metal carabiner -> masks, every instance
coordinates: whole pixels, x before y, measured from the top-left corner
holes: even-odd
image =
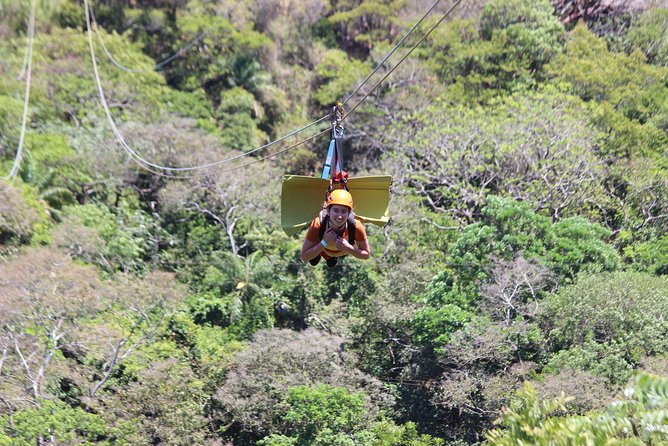
[[[343,137],[344,130],[343,127],[342,122],[345,115],[345,109],[343,108],[343,104],[339,102],[337,105],[332,108],[331,115],[332,139],[339,139]]]

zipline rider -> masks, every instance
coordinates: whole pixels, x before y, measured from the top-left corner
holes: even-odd
[[[336,266],[337,258],[348,255],[365,260],[370,257],[370,247],[366,232],[360,221],[355,218],[353,211],[353,200],[351,194],[345,189],[336,189],[327,196],[326,207],[311,223],[304,242],[301,253],[301,260],[308,261],[312,265],[317,265],[321,257],[325,258],[327,264],[330,268]]]

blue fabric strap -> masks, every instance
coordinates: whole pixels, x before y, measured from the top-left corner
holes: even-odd
[[[335,153],[335,139],[331,139],[329,147],[328,152],[321,176],[322,179],[329,179],[333,160]]]

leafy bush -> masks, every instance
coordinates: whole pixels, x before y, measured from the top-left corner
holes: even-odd
[[[342,339],[324,334],[312,329],[301,332],[286,330],[264,330],[256,333],[246,349],[237,355],[223,385],[216,390],[215,399],[217,403],[216,418],[226,423],[232,422],[238,430],[261,438],[279,430],[281,425],[280,418],[285,412],[281,403],[292,387],[325,384],[336,387],[344,387],[352,392],[364,391],[367,396],[365,406],[372,417],[382,408],[388,407],[393,399],[383,390],[380,382],[356,369],[352,357],[340,351]]]
[[[4,94],[0,94],[0,154],[9,159],[13,160],[13,156],[17,147],[19,134],[18,129],[23,110],[23,101],[17,98]],[[2,176],[7,174],[3,171]]]
[[[120,414],[123,418],[135,421],[136,431],[127,438],[128,444],[148,444],[157,441],[172,445],[187,446],[204,443],[208,434],[207,421],[204,412],[207,399],[203,381],[197,378],[187,364],[181,363],[175,358],[160,360],[154,357],[150,366],[138,373],[136,380],[119,389],[115,394],[107,398],[108,404],[112,410],[107,413],[111,424]]]
[[[503,411],[499,421],[503,428],[489,431],[483,444],[487,446],[512,446],[520,444],[528,444],[540,446],[582,444],[620,444],[631,445],[662,444],[668,441],[668,429],[666,429],[666,410],[668,410],[668,382],[666,378],[645,374],[638,374],[626,392],[627,399],[610,404],[607,413],[594,412],[583,416],[563,415],[567,409],[566,405],[571,398],[562,396],[555,399],[539,400],[535,390],[530,384],[526,383],[514,403]]]
[[[408,422],[402,425],[395,425],[394,423],[386,421],[382,421],[373,425],[370,429],[375,437],[372,444],[374,446],[441,446],[445,444],[444,440],[425,434],[419,434],[416,423],[412,422]]]
[[[329,429],[340,434],[349,434],[359,429],[364,417],[365,407],[365,396],[362,392],[352,393],[344,388],[340,388],[324,385],[318,385],[314,387],[300,386],[289,388],[285,400],[288,409],[283,418],[284,422],[290,427],[292,432],[297,435],[302,443],[314,441],[319,442],[318,438],[324,429]]]
[[[35,209],[28,205],[18,189],[15,188],[3,180],[0,180],[0,245],[6,244],[14,242],[19,243],[25,243],[29,241],[34,229],[34,225],[40,220],[39,215]]]
[[[611,235],[610,231],[581,217],[572,217],[560,221],[552,225],[550,233],[546,239],[547,249],[546,256],[548,263],[556,273],[566,277],[573,278],[580,272],[595,272],[614,271],[620,268],[620,259],[612,246],[608,245],[606,241]]]
[[[333,445],[350,446],[435,446],[444,444],[442,440],[431,436],[418,434],[415,423],[410,422],[404,425],[397,425],[390,421],[384,420],[373,422],[365,411],[365,399],[362,392],[353,393],[344,388],[322,385],[312,387],[304,386],[290,388],[284,402],[287,411],[282,418],[285,425],[283,430],[290,436],[274,434],[266,437],[256,444],[266,446],[309,445],[329,446]]]
[[[352,90],[361,79],[368,69],[365,63],[351,58],[344,52],[336,49],[326,51],[322,60],[316,67],[315,70],[318,80],[319,87],[315,96],[316,100],[322,105],[331,106],[344,99],[344,95]]]
[[[68,217],[65,223],[56,233],[56,240],[59,245],[68,249],[72,255],[97,265],[109,272],[117,270],[139,272],[145,271],[147,267],[144,261],[150,256],[153,235],[151,231],[155,229],[150,217],[141,211],[128,209],[120,210],[117,215],[113,213],[104,205],[87,204],[68,208]]]
[[[57,440],[58,444],[69,445],[79,444],[89,446],[97,445],[101,446],[112,444],[114,429],[109,427],[99,415],[85,412],[81,407],[73,408],[57,400],[44,400],[35,408],[26,409],[15,413],[10,417],[6,415],[0,415],[0,445],[25,446],[41,444],[47,439],[51,441]]]
[[[576,284],[562,289],[558,294],[551,296],[546,300],[541,322],[556,353],[548,362],[551,370],[567,367],[594,371],[608,377],[612,382],[623,382],[631,373],[635,364],[644,356],[668,352],[668,324],[665,319],[668,309],[668,282],[665,277],[657,277],[642,273],[628,272],[580,276]]]
[[[90,77],[81,74],[92,69],[88,49],[88,43],[79,30],[53,27],[48,33],[37,33],[35,42],[36,56],[33,61],[33,72],[43,74],[33,80],[30,99],[33,110],[33,121],[39,122],[58,118],[78,125],[95,116],[99,101],[97,87]],[[108,102],[117,106],[111,109],[113,114],[130,116],[135,120],[142,121],[149,117],[156,117],[159,111],[163,109],[159,99],[165,84],[163,77],[150,69],[153,65],[153,61],[141,52],[137,44],[118,34],[108,34],[101,29],[103,39],[109,51],[117,57],[120,63],[135,69],[149,69],[145,72],[129,73],[112,66],[105,58],[97,54],[102,82]],[[14,76],[2,76],[0,83],[0,94],[7,88],[19,90],[18,82]],[[21,54],[12,54],[12,62],[21,67]]]
[[[629,246],[624,249],[624,254],[627,260],[633,262],[630,266],[630,268],[642,271],[645,271],[659,275],[668,275],[668,235],[663,237],[642,243],[635,246]]]
[[[564,367],[555,374],[542,374],[535,380],[531,381],[540,399],[554,399],[563,394],[577,397],[566,403],[567,411],[577,414],[585,414],[593,410],[601,410],[611,403],[619,388],[610,389],[607,380],[601,376],[579,369],[573,369]]]
[[[40,191],[40,197],[49,205],[52,216],[60,218],[60,209],[76,202],[76,197],[81,196],[82,185],[91,183],[90,169],[85,159],[75,152],[62,134],[50,133],[31,133],[27,135],[26,140],[25,155],[21,170],[21,176],[24,181],[33,185]]]
[[[263,117],[263,111],[261,105],[257,102],[252,94],[240,87],[235,87],[220,93],[220,102],[216,114],[221,131],[221,136],[223,144],[227,147],[240,150],[249,150],[258,147],[264,138],[263,133],[259,130],[257,124]]]
[[[206,101],[205,94],[201,89],[193,92],[186,92],[174,89],[165,89],[162,93],[161,101],[165,104],[167,111],[174,113],[180,116],[193,118],[203,120],[210,120],[213,115],[210,105]]]
[[[221,141],[225,147],[238,150],[251,150],[259,146],[263,139],[262,134],[258,129],[256,123],[250,115],[244,114],[221,114],[219,117],[219,125],[221,132]]]
[[[650,63],[662,66],[668,66],[668,10],[664,8],[651,8],[640,14],[634,16],[627,34],[627,44],[630,52],[636,47],[641,49]]]
[[[448,83],[456,83],[458,92],[470,103],[489,103],[497,95],[525,89],[542,78],[543,66],[559,52],[562,46],[561,37],[564,31],[563,25],[554,14],[554,9],[548,0],[533,1],[527,0],[495,1],[487,2],[478,22],[455,21],[433,38],[433,47],[423,53],[430,66]]]
[[[238,86],[254,93],[260,90],[268,81],[269,76],[258,61],[265,61],[272,45],[270,40],[266,35],[256,31],[250,26],[237,29],[229,16],[225,17],[225,11],[215,8],[214,4],[203,4],[199,2],[190,2],[176,18],[176,25],[179,32],[184,36],[186,41],[193,40],[202,30],[208,30],[197,43],[194,48],[173,64],[173,78],[178,86],[185,90],[205,89],[210,100],[216,98],[223,89]]]
[[[333,25],[334,30],[342,41],[341,46],[351,53],[359,55],[365,55],[377,43],[394,41],[403,23],[403,19],[407,3],[402,0],[368,0],[363,2],[353,1],[342,1],[333,4],[334,13],[327,18],[328,22]]]
[[[577,370],[588,371],[598,376],[605,378],[608,384],[624,384],[633,374],[635,365],[640,358],[641,351],[630,351],[627,345],[613,341],[606,343],[590,341],[558,351],[550,356],[543,370],[547,373],[555,373],[565,370]]]
[[[193,287],[202,290],[190,299],[188,305],[191,313],[197,323],[203,324],[207,323],[229,328],[229,332],[244,338],[248,337],[257,330],[273,326],[273,310],[274,302],[272,298],[271,283],[274,277],[272,263],[259,251],[255,251],[247,257],[240,257],[228,252],[217,252],[212,255],[208,267],[203,271],[203,276]]]
[[[449,342],[451,335],[472,319],[473,313],[461,309],[454,305],[445,305],[438,308],[428,307],[423,308],[417,311],[412,321],[415,341],[421,344],[428,345],[435,349],[442,347]]]
[[[659,123],[665,121],[665,116],[668,112],[668,89],[665,84],[668,74],[668,69],[649,65],[640,50],[627,55],[623,53],[613,53],[608,50],[604,40],[595,36],[583,25],[577,25],[570,34],[565,53],[556,57],[547,69],[556,79],[570,84],[572,91],[587,101],[608,102],[630,119],[637,120],[642,123],[654,122]]]
[[[482,39],[491,40],[497,39],[503,42],[508,52],[508,60],[516,57],[526,60],[528,70],[538,70],[547,62],[561,49],[560,38],[564,31],[563,25],[555,14],[552,6],[548,0],[531,1],[527,0],[493,0],[487,4],[480,18],[480,31]]]
[[[604,242],[611,235],[607,229],[578,217],[567,218],[552,224],[549,219],[533,211],[528,203],[490,196],[482,211],[483,217],[482,221],[466,227],[450,249],[450,254],[457,278],[461,286],[470,286],[479,280],[488,278],[487,270],[492,256],[497,256],[503,259],[513,258],[521,252],[527,258],[543,259],[547,266],[562,277],[573,278],[580,271],[614,271],[620,267],[619,258],[613,247]]]

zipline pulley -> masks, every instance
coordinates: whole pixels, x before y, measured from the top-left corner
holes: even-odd
[[[339,103],[331,109],[331,131],[330,142],[327,155],[321,177],[323,179],[330,179],[330,183],[340,183],[344,189],[347,181],[347,174],[343,169],[344,166],[342,141],[344,133],[344,129],[342,123],[345,113],[342,103]]]

